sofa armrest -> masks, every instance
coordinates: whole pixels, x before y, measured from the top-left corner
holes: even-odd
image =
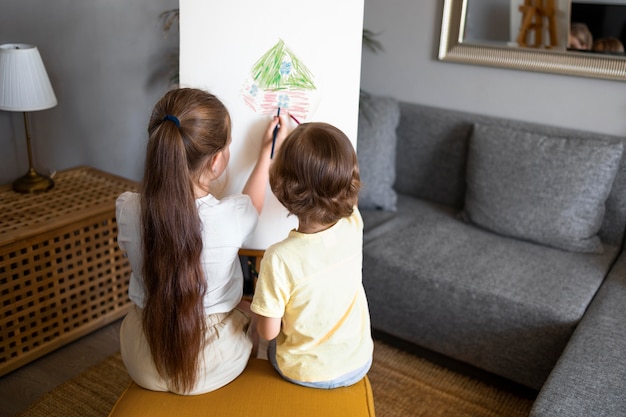
[[[601,417],[626,416],[626,338],[626,252],[622,252],[581,320],[559,360],[541,390],[532,408],[531,417]]]

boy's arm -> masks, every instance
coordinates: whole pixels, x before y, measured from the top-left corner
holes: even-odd
[[[277,337],[280,331],[282,318],[274,318],[257,315],[257,332],[263,339],[268,340],[272,340]]]

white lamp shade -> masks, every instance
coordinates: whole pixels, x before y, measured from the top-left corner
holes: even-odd
[[[2,44],[0,48],[0,110],[13,111],[34,111],[48,109],[57,105],[57,101],[41,57],[36,46],[25,44]]]

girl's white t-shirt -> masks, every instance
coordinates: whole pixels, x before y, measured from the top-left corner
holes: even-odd
[[[249,197],[243,194],[234,195],[218,200],[210,194],[196,200],[202,227],[203,250],[201,256],[201,262],[207,282],[207,291],[204,298],[204,307],[206,314],[229,312],[239,304],[243,293],[243,274],[238,254],[239,250],[251,236],[258,221],[258,214]],[[129,297],[140,309],[145,307],[145,298],[142,271],[143,260],[141,242],[140,197],[138,193],[126,192],[119,196],[116,202],[116,218],[118,230],[118,244],[122,250],[126,252],[132,269],[129,286]]]

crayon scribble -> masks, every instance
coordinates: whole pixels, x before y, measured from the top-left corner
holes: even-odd
[[[242,93],[245,103],[255,111],[268,115],[275,114],[277,108],[287,109],[289,113],[300,119],[305,119],[310,109],[312,94],[316,87],[313,81],[313,76],[308,69],[285,44],[282,38],[254,64],[251,70],[250,78],[246,81]]]

